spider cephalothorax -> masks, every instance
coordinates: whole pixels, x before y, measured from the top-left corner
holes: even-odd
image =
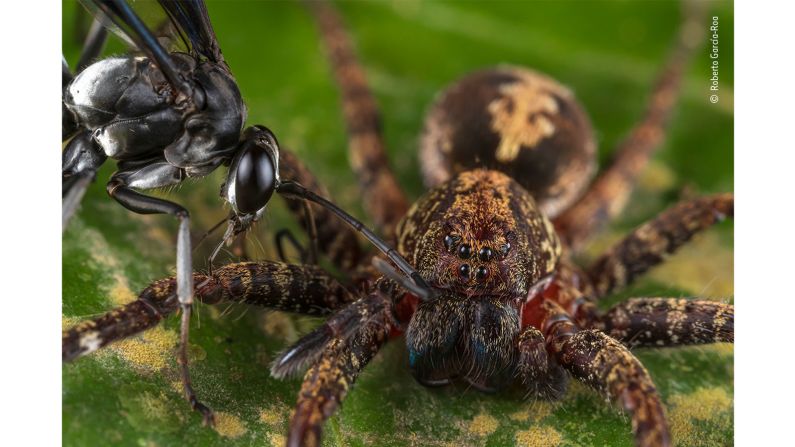
[[[480,169],[465,172],[429,192],[418,200],[398,226],[398,249],[434,287],[451,290],[464,297],[486,295],[514,299],[525,296],[532,285],[554,270],[561,252],[560,243],[552,225],[541,213],[529,193],[511,178],[497,171]]]

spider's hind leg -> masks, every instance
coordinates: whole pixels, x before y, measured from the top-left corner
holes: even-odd
[[[341,19],[328,1],[306,1],[308,8],[315,17],[323,43],[326,48],[336,80],[341,92],[342,107],[348,131],[349,151],[349,161],[358,180],[365,208],[370,214],[378,230],[389,240],[394,236],[395,227],[408,209],[408,203],[389,165],[382,130],[381,119],[377,105],[367,83],[364,72],[357,59],[353,44],[345,29]]]
[[[669,119],[681,90],[683,73],[689,61],[702,41],[701,36],[706,26],[700,22],[704,14],[704,2],[683,2],[683,17],[670,59],[660,74],[652,91],[643,117],[615,150],[613,161],[599,176],[580,199],[554,221],[567,245],[576,250],[589,238],[623,210],[639,176],[657,149],[661,146]]]

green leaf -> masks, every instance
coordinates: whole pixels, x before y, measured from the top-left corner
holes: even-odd
[[[678,6],[671,2],[421,2],[407,1],[341,3],[339,7],[350,28],[383,114],[392,164],[409,196],[416,199],[423,191],[416,150],[423,114],[437,91],[469,70],[505,62],[533,67],[572,87],[590,114],[598,136],[602,164],[642,111],[648,90],[672,40],[678,19]],[[181,395],[174,351],[179,322],[172,318],[158,328],[63,366],[63,436],[66,445],[281,445],[301,380],[278,381],[269,376],[268,364],[280,350],[319,321],[238,305],[216,308],[201,305],[191,330],[192,371],[198,395],[218,413],[218,428],[204,428]],[[427,389],[417,384],[408,373],[405,348],[398,339],[377,356],[348,395],[341,410],[325,425],[325,445],[633,445],[628,417],[583,386],[573,383],[567,396],[559,402],[528,401],[509,394],[487,395],[465,388]],[[235,73],[249,109],[249,123],[265,123],[325,181],[339,205],[364,218],[345,152],[345,135],[336,90],[310,18],[297,2],[211,2],[208,7],[226,58]],[[103,184],[113,170],[111,162],[101,170],[63,239],[63,317],[65,327],[130,301],[150,281],[173,274],[176,226],[168,216],[135,216],[108,199]],[[732,52],[733,6],[729,1],[712,4],[721,26],[721,103],[709,103],[709,62],[706,50],[693,61],[666,143],[645,174],[625,215],[590,247],[583,260],[590,259],[637,224],[653,216],[682,195],[729,191],[733,188]],[[636,350],[662,394],[674,436],[680,445],[697,446],[733,445],[733,349],[730,344],[693,348]],[[612,301],[631,296],[701,296],[729,300],[733,293],[733,226],[729,221],[699,238]],[[221,171],[165,194],[187,205],[194,215],[193,230],[197,235],[227,215],[217,192],[225,174]],[[276,229],[296,226],[277,199],[248,243],[255,257],[274,260],[272,237]],[[82,7],[68,0],[64,5],[64,56],[74,65],[79,53]],[[126,51],[119,42],[111,42],[106,54]]]

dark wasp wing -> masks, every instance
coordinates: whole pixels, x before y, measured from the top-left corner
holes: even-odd
[[[115,33],[127,41],[132,43],[142,51],[157,64],[175,90],[188,97],[192,96],[192,87],[180,74],[179,69],[153,32],[130,5],[124,0],[81,0],[93,14],[105,23]]]
[[[203,0],[158,0],[161,6],[168,14],[172,22],[179,32],[183,40],[191,49],[192,54],[196,57],[203,57],[215,63],[225,66],[224,59],[208,14],[206,6]]]

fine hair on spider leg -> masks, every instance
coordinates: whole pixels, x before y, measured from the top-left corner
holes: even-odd
[[[308,365],[316,361],[331,340],[341,340],[344,344],[361,329],[382,318],[386,311],[392,308],[395,288],[382,282],[376,285],[375,291],[344,307],[330,317],[322,324],[304,336],[278,356],[271,364],[271,375],[277,378],[293,377],[305,370]],[[397,321],[392,321],[392,325],[397,325]],[[392,315],[391,311],[385,313]]]

